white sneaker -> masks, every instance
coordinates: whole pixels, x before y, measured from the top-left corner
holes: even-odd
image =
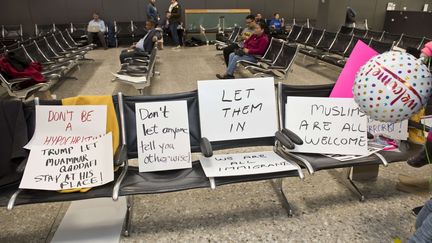
[[[180,49],[181,47],[179,44],[178,46],[171,48],[174,50]]]

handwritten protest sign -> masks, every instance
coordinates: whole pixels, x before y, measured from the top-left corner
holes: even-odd
[[[112,139],[111,132],[90,142],[59,146],[57,145],[33,145],[28,160],[19,188],[24,189],[53,190],[60,190],[78,188],[85,188],[98,186],[113,181],[114,177],[112,150]]]
[[[202,136],[207,138],[211,141],[217,141],[263,137],[272,137],[277,130],[277,113],[273,78],[255,78],[251,79],[226,80],[206,81],[198,81],[199,106]]]
[[[376,135],[380,134],[392,139],[403,140],[407,140],[408,136],[408,120],[401,121],[396,123],[392,122],[382,122],[374,120],[368,118],[368,131],[372,134]]]
[[[282,158],[272,151],[266,151],[264,152],[243,153],[233,154],[228,154],[214,155],[211,157],[201,157],[200,162],[207,177],[213,177],[234,176],[258,174],[287,171],[297,170],[297,167]]]
[[[36,125],[34,134],[30,142],[24,147],[30,149],[35,145],[45,145],[58,146],[76,144],[93,140],[95,138],[106,133],[106,128],[107,110],[106,106],[89,106],[46,106],[42,105],[40,106],[36,106]]]
[[[357,155],[365,155],[368,153],[367,134],[367,117],[361,110],[352,98],[328,98],[306,97],[288,97],[286,107],[286,121],[285,127],[300,136],[304,140],[304,145],[296,145],[294,152],[334,154]]]
[[[186,101],[171,101],[169,102],[160,102],[138,103],[136,105],[137,144],[138,150],[139,171],[144,172],[191,168],[191,155],[187,103]]]

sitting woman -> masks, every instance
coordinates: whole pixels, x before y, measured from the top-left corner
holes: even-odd
[[[254,34],[244,42],[244,49],[239,49],[229,55],[229,60],[227,70],[224,75],[217,74],[216,77],[220,79],[232,79],[236,77],[233,76],[238,61],[244,60],[251,62],[257,62],[256,58],[253,56],[257,55],[262,56],[265,52],[267,48],[269,43],[269,39],[265,32],[266,25],[261,22],[257,22],[255,29]]]
[[[275,13],[274,16],[275,17],[271,20],[269,25],[271,29],[277,32],[282,30],[283,24],[284,26],[283,19],[281,19],[279,13]]]

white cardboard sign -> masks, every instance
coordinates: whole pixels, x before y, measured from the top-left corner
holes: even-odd
[[[178,169],[191,168],[191,154],[189,130],[187,101],[168,101],[166,102],[158,102],[136,103],[137,142],[138,150],[139,172],[145,172],[158,171]]]
[[[43,145],[58,146],[76,144],[83,142],[91,141],[98,136],[104,135],[106,131],[107,107],[100,105],[59,106],[49,106],[41,105],[35,107],[36,115],[35,131],[33,136],[25,148],[30,149],[36,145]]]
[[[33,145],[28,160],[19,188],[24,189],[53,190],[58,190],[94,187],[113,181],[114,177],[112,150],[112,135],[110,133],[90,142],[77,144],[60,146],[46,145]]]
[[[263,152],[244,153],[232,154],[228,154],[214,155],[208,158],[203,156],[200,159],[201,164],[207,177],[215,177],[234,176],[258,174],[287,171],[297,170],[297,167],[282,158],[272,151],[267,151]]]
[[[374,120],[368,118],[368,131],[372,134],[381,134],[386,136],[389,138],[400,140],[407,140],[408,136],[408,120],[406,120],[399,122],[395,123],[391,122],[382,122]]]
[[[333,154],[356,155],[368,155],[367,124],[367,117],[360,109],[352,98],[329,98],[307,97],[287,97],[285,127],[300,136],[303,141],[303,145],[296,145],[293,151],[294,152]]]
[[[273,78],[253,78],[251,79],[224,80],[198,81],[199,108],[202,137],[206,137],[211,141],[219,141],[273,136],[277,130],[277,112]]]

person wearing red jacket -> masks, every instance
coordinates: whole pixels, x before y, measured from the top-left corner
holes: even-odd
[[[269,44],[269,39],[265,32],[266,25],[263,23],[257,23],[254,34],[244,42],[244,48],[237,50],[229,55],[229,61],[226,73],[224,75],[218,74],[215,76],[220,79],[232,79],[236,77],[233,76],[238,61],[245,60],[251,62],[258,62],[254,56],[259,55],[257,56],[262,56],[265,52]]]

